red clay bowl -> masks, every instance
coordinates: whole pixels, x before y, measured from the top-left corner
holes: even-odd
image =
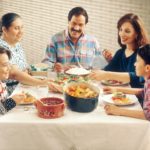
[[[38,111],[38,116],[42,118],[48,119],[51,118],[49,119],[54,118],[58,118],[64,115],[64,113],[65,105],[63,100],[59,98],[53,97],[46,97],[34,102],[34,104]]]

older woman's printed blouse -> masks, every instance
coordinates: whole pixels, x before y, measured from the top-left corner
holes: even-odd
[[[10,61],[11,64],[14,64],[18,66],[21,70],[24,70],[27,66],[26,58],[24,52],[24,51],[21,45],[19,44],[21,43],[18,43],[13,47],[10,46],[7,42],[2,39],[0,39],[0,46],[5,48],[11,51],[12,55],[12,57]]]

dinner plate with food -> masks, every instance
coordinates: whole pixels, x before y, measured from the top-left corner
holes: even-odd
[[[36,100],[36,98],[29,93],[28,92],[26,93],[25,94],[26,97],[18,104],[21,105],[29,105],[33,104]]]
[[[115,80],[103,80],[100,82],[104,85],[113,86],[124,86],[129,84],[129,83]]]
[[[103,95],[102,100],[107,103],[114,104],[120,106],[132,105],[136,103],[138,101],[136,97],[134,96],[136,95],[126,94],[125,94],[121,92],[114,92],[116,93],[105,95]]]
[[[90,74],[90,70],[85,69],[80,67],[76,67],[74,68],[69,69],[64,73],[71,75],[86,75]]]

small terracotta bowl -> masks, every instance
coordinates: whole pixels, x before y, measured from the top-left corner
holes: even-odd
[[[59,98],[53,97],[46,97],[34,102],[34,104],[38,111],[38,115],[39,117],[47,119],[56,118],[63,116],[64,114],[65,105],[63,100]]]

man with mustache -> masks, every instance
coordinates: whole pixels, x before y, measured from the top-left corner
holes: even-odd
[[[81,7],[76,7],[71,10],[70,11],[68,15],[68,29],[67,29],[52,36],[51,40],[46,49],[45,56],[45,57],[42,62],[47,63],[51,65],[53,64],[56,71],[60,72],[76,65],[80,67],[89,68],[96,67],[92,65],[94,64],[93,63],[98,56],[99,61],[105,65],[107,62],[103,56],[101,54],[100,47],[98,41],[92,36],[84,33],[85,27],[88,22],[88,15],[86,11],[86,10]]]

